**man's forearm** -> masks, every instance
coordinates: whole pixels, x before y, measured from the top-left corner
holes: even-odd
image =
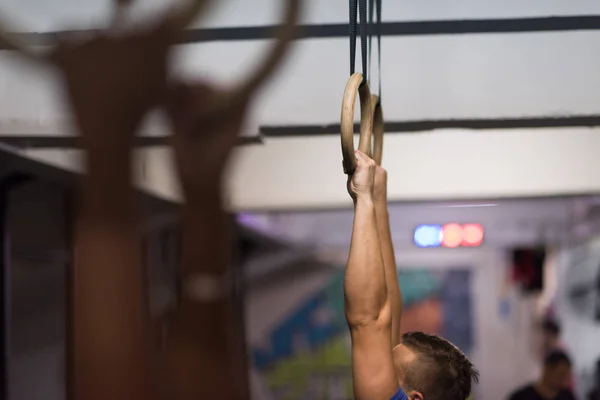
[[[390,340],[391,332],[391,315],[387,293],[383,261],[378,236],[375,207],[372,201],[358,198],[355,207],[355,215],[350,254],[346,270],[344,287],[345,291],[346,318],[350,329],[352,344],[352,368],[354,395],[358,400],[388,399],[398,390],[398,383],[394,367]]]
[[[140,242],[135,224],[134,195],[130,179],[130,157],[126,148],[121,154],[97,149],[91,149],[87,154],[88,175],[84,178],[80,212],[75,233],[75,244],[76,248],[73,297],[75,397],[90,399],[134,399],[149,398],[147,373],[149,337],[146,325]]]
[[[391,311],[387,291],[387,286],[378,229],[376,208],[373,199],[376,181],[376,163],[362,152],[356,150],[357,168],[348,183],[349,192],[355,201],[354,220],[350,252],[345,275],[344,288],[346,317],[350,330],[352,346],[352,370],[354,397],[359,400],[390,399],[398,389],[398,381],[394,366],[391,342]]]
[[[375,205],[371,199],[358,198],[355,205],[355,214],[351,245],[345,276],[344,286],[346,305],[346,314],[349,325],[357,327],[368,323],[377,321],[387,301],[387,289],[380,243],[378,234]]]
[[[234,306],[229,291],[222,298],[204,301],[196,301],[183,294],[170,331],[169,357],[172,370],[182,400],[213,397],[226,398],[243,398],[238,395],[246,386],[236,368],[243,360],[244,355],[240,350],[235,336],[234,315]],[[196,276],[228,279],[231,249],[230,230],[231,221],[228,215],[222,208],[221,196],[215,191],[207,191],[208,195],[195,202],[184,206],[181,278],[185,284],[186,279]]]
[[[377,223],[382,252],[384,266],[387,286],[387,292],[392,314],[392,334],[391,332],[392,348],[401,343],[400,328],[402,309],[402,298],[399,283],[390,225],[387,201],[384,197],[383,199],[376,199],[376,207]]]

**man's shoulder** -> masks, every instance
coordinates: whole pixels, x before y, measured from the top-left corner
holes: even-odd
[[[566,389],[562,390],[558,397],[558,399],[563,400],[574,400],[575,398],[575,396],[572,390],[570,389]]]
[[[526,385],[516,390],[509,396],[509,400],[517,400],[526,399],[530,398],[533,390],[534,390],[532,385]]]

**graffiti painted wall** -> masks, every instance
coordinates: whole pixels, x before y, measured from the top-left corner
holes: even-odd
[[[343,271],[337,271],[317,289],[295,303],[293,308],[264,331],[261,338],[251,343],[254,370],[258,375],[262,385],[273,399],[295,400],[308,399],[339,400],[352,398],[349,337],[344,317],[343,296]],[[467,268],[456,268],[444,270],[423,268],[402,269],[399,277],[405,306],[402,331],[418,330],[443,335],[468,353],[473,349],[473,327],[471,289],[471,270]]]

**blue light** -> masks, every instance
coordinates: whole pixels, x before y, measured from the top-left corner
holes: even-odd
[[[415,229],[414,234],[414,242],[416,246],[423,248],[428,248],[437,247],[441,246],[443,237],[443,230],[442,225],[420,225]]]

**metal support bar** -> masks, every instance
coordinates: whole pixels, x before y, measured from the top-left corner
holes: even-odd
[[[8,399],[9,393],[9,380],[8,367],[10,352],[11,300],[12,295],[11,290],[11,254],[10,237],[8,229],[9,207],[9,197],[12,189],[30,179],[30,177],[19,173],[14,173],[0,179],[0,250],[2,253],[0,257],[0,363],[0,399]]]
[[[386,135],[395,134],[424,132],[442,129],[459,129],[478,130],[511,129],[555,128],[594,127],[600,126],[600,115],[573,115],[562,117],[548,116],[504,118],[476,119],[423,120],[419,121],[386,121],[385,126]],[[261,126],[260,131],[261,135],[272,138],[281,137],[336,135],[340,135],[340,123],[331,123],[330,124],[312,125]],[[360,132],[360,125],[354,124],[354,133]]]
[[[35,135],[0,135],[0,141],[7,145],[17,147],[23,149],[53,149],[57,148],[80,149],[81,146],[79,138],[75,136],[57,136]],[[135,147],[156,147],[169,145],[170,136],[138,136],[135,140]],[[240,137],[237,144],[239,146],[262,144],[263,142],[262,137],[258,136]]]
[[[491,19],[449,20],[409,21],[381,23],[381,32],[383,36],[449,35],[462,34],[483,34],[537,32],[598,30],[600,26],[600,15],[595,15],[567,16]],[[220,41],[242,41],[272,39],[276,34],[276,26],[257,26],[255,27],[230,27],[206,29],[188,29],[179,43],[183,44],[189,44]],[[331,38],[348,38],[348,24],[320,24],[316,25],[301,25],[298,39]],[[87,31],[60,31],[44,33],[21,33],[16,35],[19,40],[29,45],[46,45],[54,43],[56,37],[78,36]],[[369,33],[373,33],[373,27],[370,26]],[[6,48],[0,45],[0,50]]]

